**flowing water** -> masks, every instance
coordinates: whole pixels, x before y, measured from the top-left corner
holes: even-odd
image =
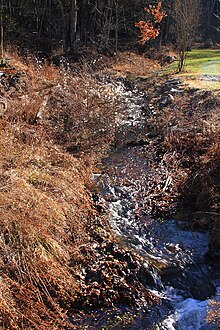
[[[219,327],[213,323],[206,321],[207,313],[212,303],[220,300],[220,283],[218,273],[205,263],[205,255],[208,250],[209,238],[208,233],[186,230],[187,222],[153,220],[147,211],[157,196],[151,191],[148,182],[158,175],[157,169],[152,168],[148,157],[150,145],[130,145],[134,139],[133,131],[142,136],[145,129],[146,119],[143,113],[144,96],[136,91],[135,95],[125,89],[124,93],[129,100],[127,110],[117,119],[118,131],[117,141],[123,136],[123,143],[110,153],[109,157],[103,160],[102,174],[94,174],[93,179],[108,207],[109,213],[109,223],[112,228],[128,246],[143,256],[147,264],[154,265],[154,282],[151,289],[153,294],[159,296],[166,307],[160,317],[151,324],[142,322],[137,329],[174,330],[215,330]],[[167,189],[170,183],[169,175],[161,185],[162,190]]]

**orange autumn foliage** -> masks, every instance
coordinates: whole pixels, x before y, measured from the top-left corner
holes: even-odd
[[[140,28],[141,35],[141,39],[140,41],[143,45],[147,40],[154,39],[159,35],[160,31],[160,27],[156,27],[155,25],[161,22],[167,15],[161,8],[162,6],[162,2],[158,2],[158,4],[156,5],[150,5],[149,8],[144,8],[145,11],[150,15],[152,19],[150,20],[136,22],[135,25],[136,27]]]

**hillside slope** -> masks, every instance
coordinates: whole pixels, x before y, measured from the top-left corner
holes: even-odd
[[[0,245],[0,265],[1,269],[0,280],[1,293],[0,302],[0,322],[2,329],[64,329],[79,328],[76,320],[85,319],[85,311],[94,308],[116,306],[122,302],[136,306],[138,299],[151,304],[153,299],[142,282],[143,275],[148,273],[147,269],[143,269],[140,259],[116,243],[115,238],[107,226],[105,210],[92,186],[90,178],[96,162],[109,146],[114,138],[114,112],[119,106],[117,99],[111,97],[111,90],[89,74],[82,71],[75,74],[68,73],[62,66],[57,68],[46,63],[38,63],[30,57],[23,61],[13,53],[12,67],[3,69],[1,78],[0,143],[0,224],[1,228]],[[97,271],[100,267],[104,270],[98,275]],[[122,274],[130,274],[122,278]]]

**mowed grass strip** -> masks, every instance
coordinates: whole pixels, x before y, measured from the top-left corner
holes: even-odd
[[[163,75],[172,74],[176,74],[176,76],[182,78],[188,82],[192,87],[200,88],[214,90],[220,90],[220,49],[194,49],[188,52],[184,69],[182,73],[177,73],[177,60],[162,70],[161,73]]]
[[[185,67],[181,75],[207,75],[205,74],[213,75],[220,75],[220,49],[195,49],[193,50],[188,52],[187,55]],[[177,61],[173,62],[173,63],[162,70],[162,73],[175,73],[177,70]]]

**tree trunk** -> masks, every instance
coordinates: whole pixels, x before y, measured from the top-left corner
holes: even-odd
[[[70,42],[69,49],[72,50],[73,50],[75,41],[76,41],[77,23],[77,4],[76,0],[72,0],[71,3],[70,19],[69,26],[69,32]]]
[[[112,14],[113,6],[113,2],[114,1],[110,0],[108,2],[108,15],[106,16],[106,20],[107,28],[106,39],[105,46],[107,50],[109,46],[110,34],[111,29],[112,25]]]
[[[1,0],[0,5],[0,28],[1,44],[1,55],[0,53],[1,58],[1,62],[0,64],[3,64],[4,62],[4,36],[3,21],[3,0]]]
[[[206,32],[206,37],[209,38],[211,37],[211,31],[212,21],[212,17],[214,10],[216,2],[216,0],[209,0],[207,6],[207,15]]]
[[[50,50],[52,50],[52,28],[51,30],[52,24],[52,12],[51,7],[52,5],[51,0],[48,0],[48,9],[49,15],[48,13],[49,18],[48,27],[49,43],[50,43]]]
[[[119,22],[119,15],[118,0],[115,0],[115,51],[117,55],[118,49],[118,38]]]
[[[180,50],[179,53],[178,69],[178,71],[179,73],[183,71],[185,64],[187,54],[187,50],[183,49],[184,50]]]
[[[62,38],[62,45],[63,51],[66,51],[67,49],[66,31],[66,24],[65,13],[63,5],[62,0],[58,0],[59,5],[60,7],[62,19],[62,32],[61,30]]]

